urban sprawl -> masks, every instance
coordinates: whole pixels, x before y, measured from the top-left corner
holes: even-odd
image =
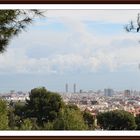
[[[69,92],[68,89],[68,84],[66,84],[65,88],[65,92],[58,93],[62,96],[63,99],[66,104],[73,104],[80,108],[81,111],[86,111],[90,112],[96,119],[96,115],[101,112],[104,112],[116,110],[123,110],[129,112],[135,116],[139,114],[140,114],[140,91],[132,90],[127,89],[122,91],[116,91],[110,88],[107,88],[103,90],[93,91],[95,90],[84,91],[82,90],[76,91],[76,84],[73,85],[73,92]],[[25,93],[21,91],[17,92],[16,92],[13,90],[12,90],[8,93],[1,93],[0,96],[3,99],[8,101],[9,102],[11,101],[16,102],[20,101],[21,102],[25,102],[27,98],[28,100],[29,98],[29,93]]]

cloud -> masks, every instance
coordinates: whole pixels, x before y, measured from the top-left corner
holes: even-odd
[[[82,20],[101,20],[101,19],[105,22],[118,22],[125,22],[129,16],[133,16],[137,11],[127,11],[119,10],[119,12],[115,10],[110,11],[106,10],[91,10],[78,11],[64,10],[50,10],[48,12],[48,16],[53,17],[53,21],[50,22],[55,22],[55,17],[57,23],[60,16],[61,25],[65,26],[66,30],[59,31],[54,29],[48,30],[46,28],[42,29],[38,28],[39,24],[40,23],[34,24],[34,28],[30,28],[27,32],[22,33],[19,37],[13,39],[6,53],[0,55],[0,73],[17,73],[40,74],[60,74],[72,72],[95,72],[99,70],[107,69],[109,71],[116,71],[121,68],[128,67],[132,67],[133,65],[137,65],[140,61],[140,54],[139,56],[140,49],[138,41],[139,39],[139,34],[129,34],[124,32],[120,34],[111,35],[109,34],[100,34],[96,35],[94,31],[89,32],[86,25]],[[46,27],[49,23],[49,20],[48,21]],[[58,13],[55,15],[56,11]],[[77,20],[74,19],[77,17]],[[125,13],[124,15],[121,13]],[[76,15],[73,14],[76,13]]]
[[[64,54],[59,53],[54,55],[52,54],[48,56],[40,58],[36,58],[28,57],[23,49],[15,48],[17,49],[9,49],[9,51],[2,56],[0,58],[0,72],[8,73],[9,71],[15,73],[19,73],[40,74],[60,74],[66,72],[72,72],[77,71],[75,72],[82,71],[87,71],[93,72],[97,71],[105,66],[107,67],[109,71],[113,71],[117,69],[118,68],[126,66],[126,65],[131,67],[131,66],[135,64],[137,65],[140,61],[140,56],[139,54],[140,48],[139,46],[133,47],[132,46],[128,48],[123,48],[123,47],[119,49],[111,47],[113,48],[109,49],[107,48],[103,49],[99,47],[97,51],[86,52],[86,48],[80,51],[79,49],[79,53],[68,53],[68,52]],[[90,51],[90,47],[89,50]]]
[[[65,20],[70,19],[81,21],[85,20],[92,21],[99,21],[103,23],[107,22],[108,23],[122,23],[126,24],[127,22],[131,20],[135,20],[137,16],[137,15],[139,12],[139,10],[119,10],[121,9],[117,10],[106,10],[102,9],[96,10],[92,9],[94,10],[87,9],[89,10],[48,10],[46,14],[47,17],[50,18],[56,18],[60,20],[65,19]]]

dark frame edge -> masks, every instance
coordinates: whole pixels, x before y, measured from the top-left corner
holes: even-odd
[[[0,4],[140,4],[140,0],[0,0]]]
[[[140,137],[138,136],[0,136],[0,139],[5,140],[140,140]]]

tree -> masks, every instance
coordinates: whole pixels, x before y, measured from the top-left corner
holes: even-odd
[[[135,130],[136,126],[135,119],[133,115],[128,112],[121,110],[117,110],[108,112],[102,113],[100,113],[97,117],[98,124],[102,129],[109,130]]]
[[[89,129],[94,129],[94,118],[93,117],[89,112],[85,111],[83,113],[83,117],[86,124],[88,125]]]
[[[135,117],[135,121],[137,125],[137,126],[136,130],[140,130],[140,114]]]
[[[0,10],[0,52],[4,52],[10,41],[12,37],[16,36],[17,35],[23,30],[27,27],[27,25],[32,23],[33,19],[37,16],[43,16],[43,11],[37,10]]]
[[[21,128],[19,129],[24,130],[32,130],[33,128],[32,121],[29,119],[25,119],[21,125]]]
[[[21,125],[22,125],[23,121],[26,117],[25,114],[26,110],[25,107],[25,103],[20,102],[12,103],[10,101],[9,106],[9,110],[8,114],[9,122],[9,128],[13,130],[15,129],[17,129],[15,130],[20,129]]]
[[[25,118],[27,119],[23,119],[22,122],[21,121],[19,128],[18,126],[18,130],[41,130],[42,128],[43,127],[39,127],[36,122],[36,118]]]
[[[46,130],[54,130],[54,126],[52,125],[54,125],[54,121],[52,122],[48,122],[45,124],[44,125],[43,129]]]
[[[131,22],[125,26],[125,30],[128,32],[139,32],[140,30],[140,14],[138,13],[136,25],[137,24],[136,26],[135,24],[133,21],[129,21]]]
[[[88,130],[88,126],[85,123],[81,112],[78,110],[67,108],[63,108],[65,109],[62,109],[60,114],[59,114],[58,118],[54,120],[53,124],[53,130]],[[52,130],[52,124],[49,123],[49,129],[50,127]],[[48,127],[46,124],[47,128],[48,128]]]
[[[8,129],[8,112],[7,103],[5,101],[1,100],[0,101],[0,130],[4,130]]]
[[[68,104],[67,103],[66,108],[77,110],[81,111],[80,110],[77,105],[72,104]]]
[[[14,114],[18,116],[22,119],[25,118],[25,111],[26,113],[25,103],[19,102],[18,102],[14,104]]]
[[[8,118],[9,122],[8,123],[9,129],[14,130],[16,126],[16,119],[14,118],[16,118],[14,113],[14,109],[10,107],[9,106],[8,114]]]
[[[63,106],[63,102],[61,96],[59,94],[48,91],[43,87],[39,88],[36,88],[32,89],[29,95],[29,100],[26,101],[26,106],[25,106],[27,111],[26,113],[26,117],[33,118],[37,118],[37,121],[38,125],[43,126],[44,121],[45,122],[52,121],[57,117],[60,110]]]

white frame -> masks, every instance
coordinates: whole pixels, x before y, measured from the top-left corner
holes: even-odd
[[[47,10],[52,9],[84,9],[82,10],[87,9],[125,9],[123,10],[132,9],[140,9],[140,4],[81,4],[83,5],[77,4],[58,4],[60,5],[54,4],[1,4],[0,7],[0,9],[49,9]],[[140,136],[140,132],[138,131],[96,131],[92,130],[94,131],[0,131],[0,136]]]

